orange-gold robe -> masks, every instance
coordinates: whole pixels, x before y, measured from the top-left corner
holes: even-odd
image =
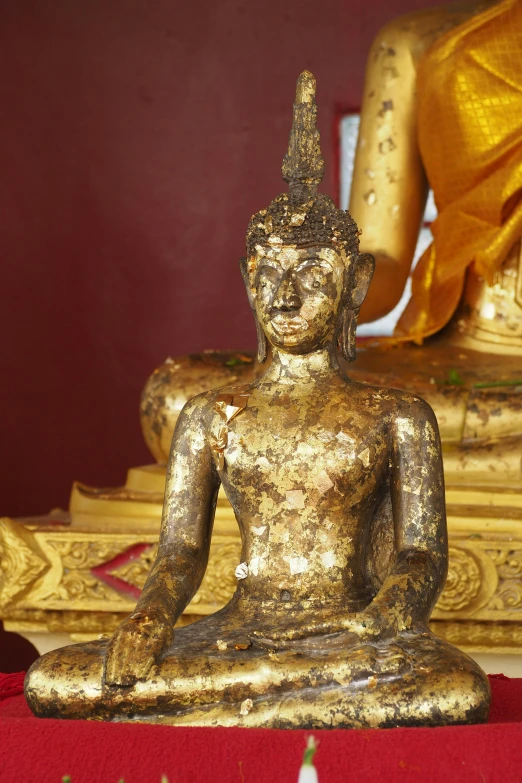
[[[490,282],[514,244],[522,235],[522,0],[504,0],[455,28],[438,40],[428,51],[421,62],[418,77],[418,132],[420,152],[434,194],[439,215],[432,225],[434,241],[421,258],[413,275],[411,299],[397,326],[396,335],[419,339],[435,333],[447,324],[459,304],[467,268],[474,263],[476,272]]]

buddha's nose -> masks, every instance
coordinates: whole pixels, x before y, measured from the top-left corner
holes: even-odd
[[[296,288],[294,277],[291,272],[287,272],[283,278],[276,293],[273,304],[274,309],[283,311],[296,310],[300,309],[302,302]]]

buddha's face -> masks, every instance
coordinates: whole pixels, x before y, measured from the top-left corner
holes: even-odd
[[[259,322],[269,342],[275,347],[291,353],[302,354],[321,348],[333,338],[343,288],[346,258],[329,246],[317,246],[301,247],[280,245],[280,247],[257,247],[255,257],[250,260],[251,294]]]

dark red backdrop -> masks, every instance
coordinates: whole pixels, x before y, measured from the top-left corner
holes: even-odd
[[[378,28],[395,15],[431,4],[427,0],[161,0],[0,0],[0,247],[2,270],[0,321],[2,368],[0,385],[1,457],[0,513],[15,515],[43,512],[66,503],[73,478],[99,485],[120,483],[128,466],[149,461],[140,434],[137,411],[140,390],[149,372],[168,355],[205,349],[254,346],[254,333],[237,266],[248,218],[281,190],[279,167],[287,143],[295,78],[304,67],[317,74],[320,119],[327,170],[324,189],[333,194],[335,185],[332,132],[337,108],[359,106],[367,47]]]

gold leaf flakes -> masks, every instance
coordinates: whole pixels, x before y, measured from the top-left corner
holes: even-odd
[[[244,562],[238,565],[235,570],[235,575],[238,580],[244,579],[247,578],[249,572],[248,565],[248,564]]]
[[[293,213],[290,220],[290,224],[293,226],[301,226],[304,222],[306,217],[306,213]]]
[[[240,640],[234,644],[234,649],[238,651],[246,650],[250,648],[252,646],[252,642],[250,640],[246,639],[242,639]]]
[[[284,557],[283,559],[288,563],[290,567],[290,571],[291,575],[294,575],[306,572],[308,569],[308,559],[304,557],[299,556],[297,557]]]
[[[286,492],[286,499],[290,507],[294,509],[305,509],[305,493],[301,490],[291,490]]]
[[[336,564],[336,560],[334,552],[328,551],[329,552],[324,552],[321,556],[322,565],[326,568],[333,568]]]
[[[268,238],[267,243],[272,247],[277,248],[281,248],[283,244],[283,240],[278,236],[273,234]]]
[[[334,484],[325,469],[319,471],[313,480],[315,485],[320,493],[323,494],[327,492],[334,487]]]
[[[240,714],[245,716],[249,714],[253,707],[253,703],[252,699],[248,698],[242,702],[240,710]]]
[[[368,467],[370,460],[370,453],[369,448],[365,448],[358,456],[358,458],[362,461],[366,468],[367,467]]]

